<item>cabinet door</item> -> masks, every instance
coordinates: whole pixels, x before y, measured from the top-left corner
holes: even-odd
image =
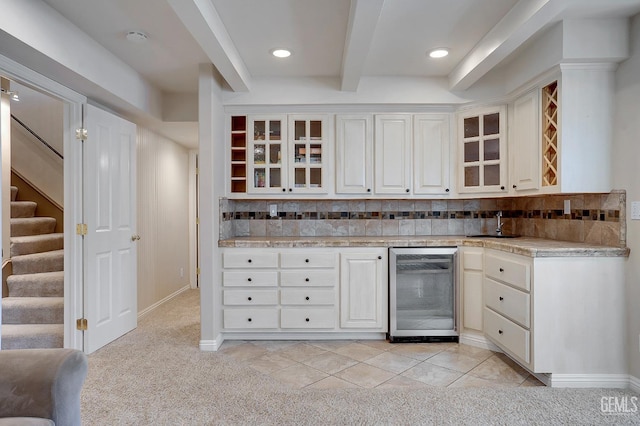
[[[502,192],[506,191],[506,127],[505,123],[506,115],[504,106],[493,107],[467,111],[459,115],[459,144],[460,160],[459,193],[479,193]]]
[[[478,248],[463,247],[459,250],[462,252],[461,273],[461,281],[462,327],[466,330],[473,330],[482,332],[483,328],[483,310],[484,306],[483,297],[483,261],[484,249]]]
[[[340,306],[340,328],[375,329],[381,331],[388,331],[387,316],[386,253],[383,249],[377,252],[361,253],[341,253]]]
[[[368,194],[372,192],[373,174],[373,132],[371,115],[337,115],[336,120],[336,192],[347,194]]]
[[[411,116],[407,114],[391,114],[387,115],[376,115],[375,120],[375,192],[381,194],[404,194],[412,192],[410,188],[412,171],[411,166]]]
[[[414,173],[413,192],[417,194],[449,194],[449,172],[450,120],[448,114],[425,114],[413,116],[413,167]]]
[[[248,193],[280,193],[286,191],[287,185],[287,168],[283,164],[287,157],[286,116],[278,115],[268,116],[249,116],[248,136],[250,140],[248,155],[249,167],[249,184]]]
[[[288,158],[289,164],[289,175],[288,192],[301,193],[326,193],[328,187],[326,179],[326,172],[329,160],[328,151],[329,147],[327,126],[328,118],[323,116],[290,115],[289,120],[289,144],[290,154]]]
[[[511,162],[511,180],[512,188],[516,191],[534,190],[539,188],[541,168],[540,161],[541,157],[539,107],[539,101],[538,90],[533,90],[514,101],[512,111],[512,130],[509,141]]]

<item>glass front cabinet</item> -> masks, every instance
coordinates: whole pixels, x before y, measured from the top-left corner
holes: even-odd
[[[326,193],[327,131],[327,120],[325,116],[288,115],[275,115],[253,116],[248,116],[247,137],[249,141],[247,148],[248,167],[247,192],[254,194],[277,193]]]

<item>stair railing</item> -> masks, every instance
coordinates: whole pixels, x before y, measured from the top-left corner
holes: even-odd
[[[11,114],[11,118],[18,124],[27,131],[33,136],[42,144],[56,155],[61,159],[64,159],[62,154],[60,153],[53,147],[48,143],[34,131],[24,123],[15,116],[16,115]]]

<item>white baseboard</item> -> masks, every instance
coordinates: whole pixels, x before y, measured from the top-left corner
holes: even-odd
[[[386,340],[386,333],[374,332],[224,332],[224,339],[229,340],[305,340],[309,341],[316,340]]]
[[[629,387],[630,376],[626,374],[551,374],[549,377],[549,386],[553,387],[576,388],[616,388],[625,389]]]
[[[143,310],[138,313],[138,320],[142,319],[143,317],[147,315],[155,309],[183,292],[188,290],[191,288],[190,285],[187,285],[182,288],[168,296],[150,306]]]
[[[459,337],[459,343],[480,348],[490,350],[496,352],[503,352],[500,348],[491,342],[483,335],[476,334],[462,333]]]
[[[629,375],[629,389],[637,393],[640,393],[640,379],[634,376]]]
[[[215,340],[200,340],[199,347],[201,351],[205,351],[214,352],[219,350],[221,346],[224,341],[224,338],[220,333]]]

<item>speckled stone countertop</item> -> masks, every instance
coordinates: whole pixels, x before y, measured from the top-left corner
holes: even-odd
[[[219,247],[250,248],[263,248],[267,247],[276,248],[325,247],[430,247],[453,246],[483,247],[533,257],[627,257],[630,249],[586,244],[526,237],[506,238],[451,236],[373,236],[371,237],[238,237],[219,241]]]

